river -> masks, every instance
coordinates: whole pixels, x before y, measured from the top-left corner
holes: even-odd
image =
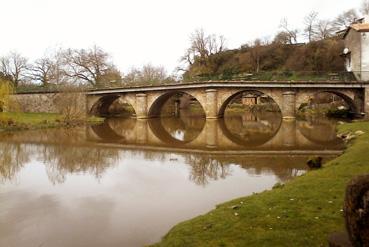
[[[178,117],[144,120],[129,118],[110,118],[100,125],[65,129],[52,129],[6,133],[0,134],[0,246],[34,247],[47,246],[73,247],[82,246],[141,246],[156,242],[175,224],[207,212],[221,202],[270,189],[277,183],[283,183],[306,172],[306,160],[313,155],[319,155],[326,161],[335,157],[343,150],[344,144],[336,137],[335,122],[322,118],[284,121],[274,113],[258,114],[244,113],[219,120],[207,120],[182,114]]]

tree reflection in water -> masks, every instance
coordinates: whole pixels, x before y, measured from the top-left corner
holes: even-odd
[[[18,144],[0,143],[0,181],[12,180],[21,169],[24,165],[30,159],[31,151],[27,145]]]
[[[218,160],[213,158],[209,155],[210,156],[200,155],[194,155],[188,154],[190,155],[185,156],[186,163],[188,163],[191,167],[191,171],[189,179],[195,183],[195,184],[204,186],[208,184],[209,180],[213,180],[224,179],[232,173],[229,168],[229,164],[224,164],[224,162]]]
[[[87,147],[69,147],[64,145],[44,147],[42,159],[46,166],[48,176],[51,182],[56,183],[62,183],[65,181],[67,174],[86,173],[93,175],[98,179],[101,178],[103,173],[110,167],[118,163],[119,159],[119,153],[117,149],[107,149]]]

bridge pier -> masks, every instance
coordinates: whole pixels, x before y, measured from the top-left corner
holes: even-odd
[[[282,93],[282,115],[283,119],[295,119],[296,111],[296,92],[294,91],[286,91]]]
[[[139,119],[144,119],[148,118],[147,94],[141,93],[137,94],[136,95],[136,118]]]
[[[138,119],[136,122],[136,139],[137,143],[142,144],[144,144],[148,142],[148,120],[144,119]]]
[[[218,111],[218,90],[216,89],[208,89],[205,91],[206,95],[206,103],[205,108],[206,118],[209,119],[215,119],[219,118]]]
[[[289,119],[283,119],[281,128],[283,132],[282,136],[284,137],[283,140],[283,146],[288,147],[292,147],[296,146],[296,120],[293,118]]]
[[[217,147],[218,141],[218,124],[217,120],[213,119],[209,119],[211,120],[206,121],[205,125],[206,141],[206,147],[209,148],[213,149]]]

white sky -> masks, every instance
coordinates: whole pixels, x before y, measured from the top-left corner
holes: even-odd
[[[202,28],[208,33],[222,34],[227,38],[227,48],[236,48],[245,43],[258,37],[268,37],[276,33],[281,19],[287,17],[291,26],[301,27],[305,15],[312,10],[318,11],[321,18],[332,18],[344,11],[353,8],[359,8],[361,0],[257,0],[253,1],[237,0],[102,0],[0,0],[0,21],[1,25],[0,48],[0,55],[4,55],[10,51],[15,50],[32,60],[42,56],[46,49],[52,49],[59,46],[66,48],[86,48],[95,44],[101,47],[112,55],[115,63],[121,71],[126,72],[131,66],[139,66],[146,63],[163,66],[171,73],[179,63],[179,59],[189,45],[189,35],[197,28]]]

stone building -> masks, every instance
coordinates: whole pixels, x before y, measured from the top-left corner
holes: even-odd
[[[355,76],[357,80],[362,81],[369,81],[369,16],[358,20],[353,24],[344,32],[343,36],[345,47],[343,53],[345,60],[345,64],[347,72],[352,72]]]

